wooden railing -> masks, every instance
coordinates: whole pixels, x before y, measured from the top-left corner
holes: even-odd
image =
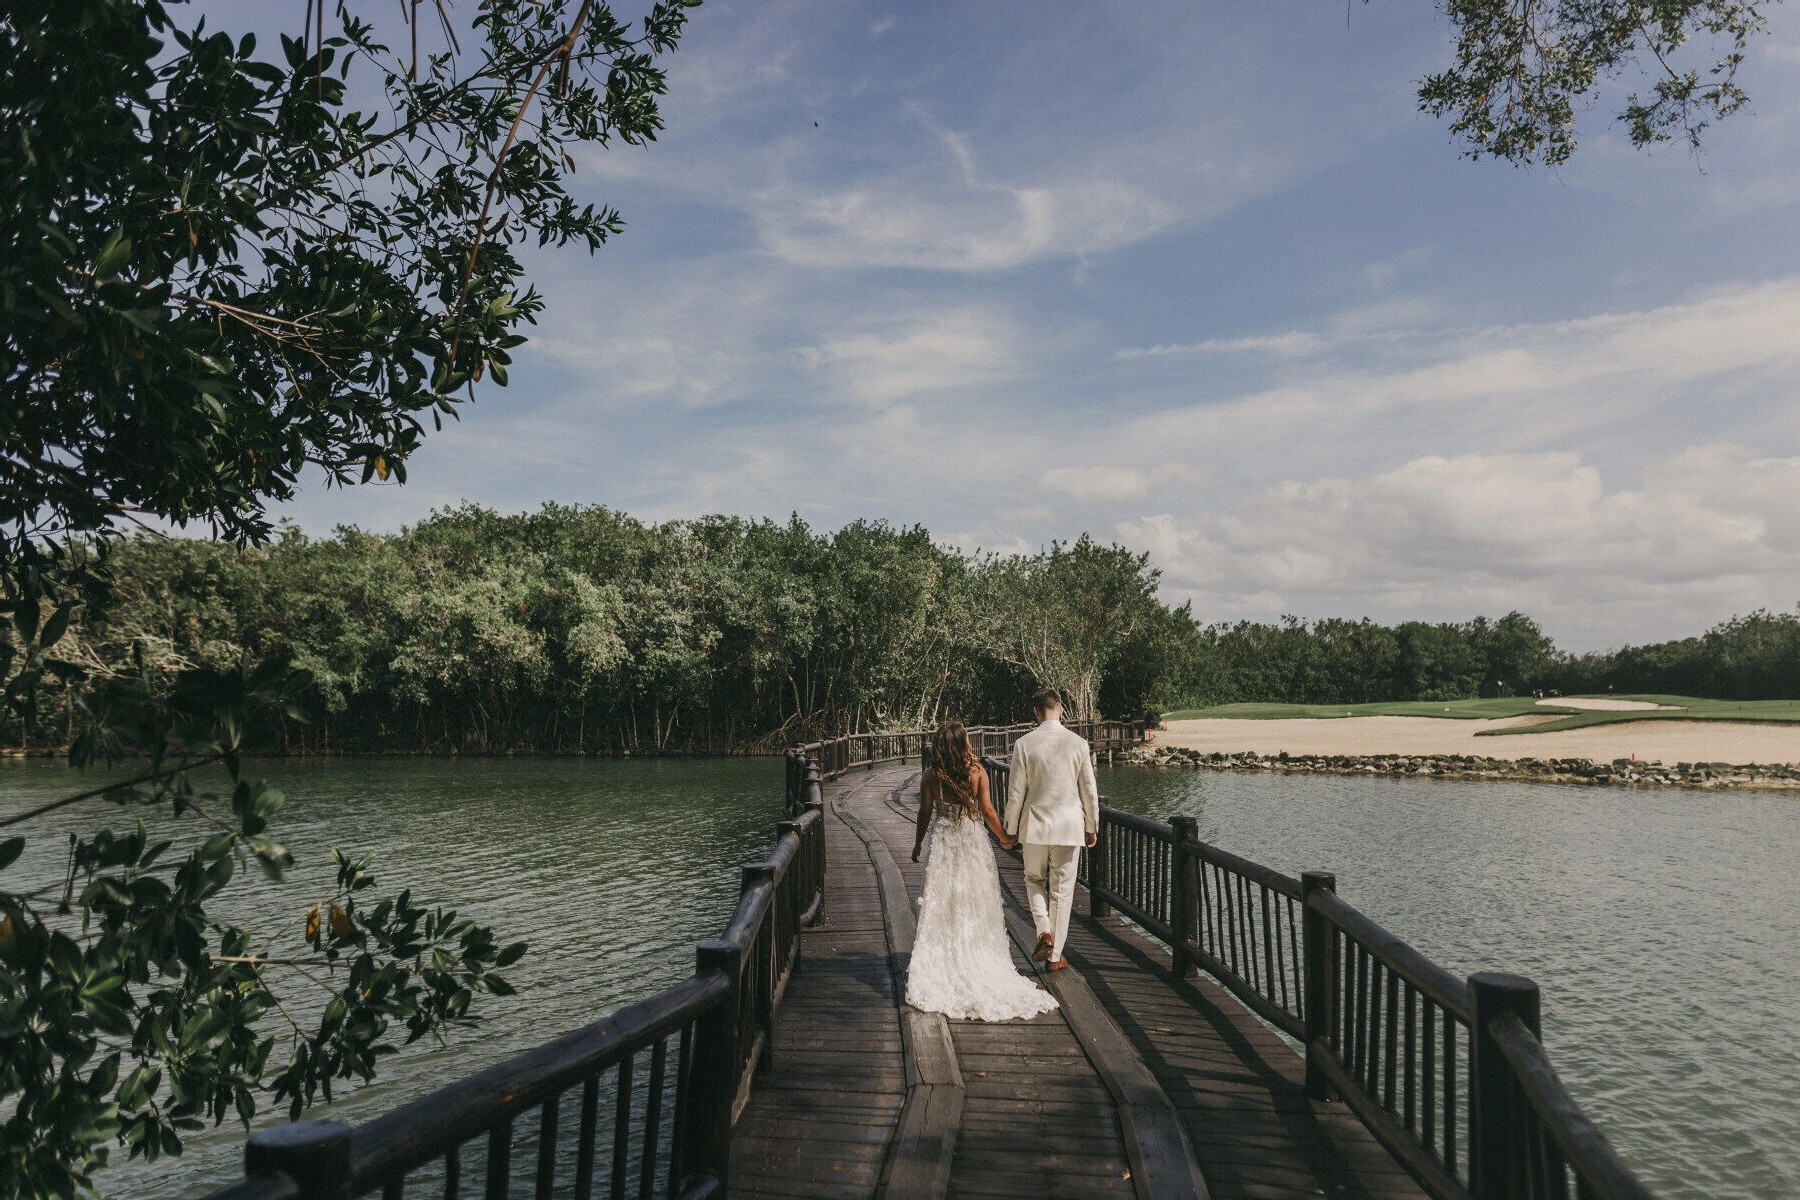
[[[1296,880],[1199,840],[1193,817],[1159,822],[1102,805],[1096,847],[1083,854],[1079,874],[1096,917],[1115,910],[1170,947],[1174,975],[1205,969],[1255,1013],[1302,1044],[1309,1096],[1341,1098],[1432,1197],[1447,1200],[1652,1200],[1555,1076],[1539,1035],[1539,989],[1528,978],[1484,973],[1460,980],[1336,896],[1334,875],[1309,871]],[[1004,810],[1010,767],[992,755],[984,760],[996,806]]]
[[[783,994],[800,958],[800,928],[817,918],[822,904],[826,863],[819,771],[802,761],[798,780],[789,777],[789,814],[767,861],[744,867],[739,903],[721,938],[699,944],[694,976],[576,1031],[361,1125],[305,1120],[254,1134],[246,1146],[246,1177],[208,1200],[345,1200],[379,1190],[385,1200],[416,1194],[506,1200],[522,1176],[539,1200],[567,1191],[579,1200],[667,1197],[694,1200],[726,1194],[731,1131],[756,1073],[772,1066],[774,1025]]]

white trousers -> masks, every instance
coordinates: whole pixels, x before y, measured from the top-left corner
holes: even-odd
[[[1024,844],[1022,850],[1024,877],[1032,915],[1038,935],[1051,934],[1054,940],[1053,959],[1062,958],[1075,893],[1079,846]]]

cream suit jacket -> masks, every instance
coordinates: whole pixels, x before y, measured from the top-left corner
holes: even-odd
[[[1086,833],[1097,831],[1099,823],[1098,795],[1088,741],[1051,719],[1020,738],[1012,750],[1008,800],[1004,820],[1007,831],[1028,845],[1083,846]]]

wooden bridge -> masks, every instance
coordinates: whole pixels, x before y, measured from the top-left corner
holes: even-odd
[[[909,1008],[902,998],[924,868],[909,861],[924,733],[854,736],[801,747],[787,756],[787,819],[769,860],[743,868],[742,900],[720,939],[700,944],[693,978],[544,1046],[358,1127],[320,1120],[277,1127],[249,1139],[244,1179],[209,1200],[432,1196],[524,1197],[821,1200],[1041,1197],[1435,1200],[1651,1200],[1559,1083],[1538,1038],[1538,991],[1528,980],[1506,975],[1451,976],[1337,897],[1328,873],[1290,878],[1199,841],[1191,817],[1164,824],[1103,807],[1099,845],[1082,856],[1081,893],[1065,953],[1073,969],[1040,977],[1061,1007],[1031,1021],[958,1022]],[[1018,968],[1034,940],[1016,857],[998,856]],[[1016,727],[974,731],[1000,806]],[[1102,755],[1142,741],[1141,723],[1075,725]]]

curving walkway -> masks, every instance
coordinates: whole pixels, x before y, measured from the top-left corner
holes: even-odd
[[[870,1197],[1172,1197],[1267,1200],[1327,1197],[1410,1200],[1423,1194],[1346,1109],[1305,1099],[1298,1053],[1215,985],[1173,981],[1165,953],[1118,920],[1092,921],[1080,897],[1066,952],[1074,970],[1044,977],[1063,1007],[1034,1020],[995,1024],[943,1020],[899,1003],[924,865],[910,863],[917,767],[892,767],[845,778],[826,787],[829,873],[823,920],[804,935],[801,965],[780,1011],[771,1070],[758,1078],[734,1134],[730,1186],[732,1196],[830,1200]],[[1032,969],[1023,951],[1033,939],[1016,857],[1000,854],[1017,966]]]

